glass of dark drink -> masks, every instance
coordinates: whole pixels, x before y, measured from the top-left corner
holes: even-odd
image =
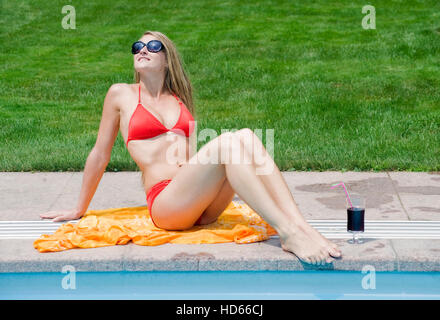
[[[346,198],[347,216],[347,231],[353,234],[353,238],[348,241],[350,244],[362,243],[363,241],[359,239],[360,233],[364,232],[365,201],[365,199],[362,195],[358,194],[350,194],[350,201]]]

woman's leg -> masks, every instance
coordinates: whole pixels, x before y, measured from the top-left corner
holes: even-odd
[[[203,213],[199,219],[196,223],[196,225],[203,225],[212,223],[216,221],[217,219],[224,211],[231,202],[235,196],[235,192],[229,182],[225,177],[223,184],[219,192],[211,204],[205,209]]]
[[[249,160],[257,167],[273,166],[273,170],[270,170],[270,173],[257,175],[263,182],[268,192],[281,209],[287,215],[294,215],[293,218],[297,220],[297,223],[302,224],[307,223],[300,212],[287,185],[278,168],[273,160],[265,149],[259,138],[248,127],[237,131],[233,132],[240,140],[248,156],[257,153],[261,155],[265,163],[257,165],[256,161],[251,156]],[[223,198],[228,197],[233,198],[234,191],[226,178],[224,184],[218,195],[211,205],[209,209],[205,210],[203,215],[205,220],[212,222],[223,212],[219,207],[223,207],[225,210]]]
[[[204,145],[197,154],[192,157],[189,162],[183,165],[168,186],[158,195],[152,209],[156,212],[155,219],[156,223],[165,229],[178,230],[184,230],[191,227],[210,203],[212,203],[223,185],[225,177],[239,196],[256,212],[278,232],[283,249],[295,253],[300,259],[310,263],[319,264],[332,260],[329,251],[323,246],[314,241],[301,229],[296,226],[294,221],[283,213],[266,190],[265,186],[255,174],[255,167],[251,164],[245,164],[241,160],[238,164],[223,156],[226,154],[232,156],[241,150],[240,143],[232,133],[223,134]]]
[[[251,162],[258,168],[267,168],[264,170],[260,170],[264,173],[257,175],[262,181],[276,202],[281,208],[285,212],[292,216],[296,223],[303,223],[305,220],[297,206],[289,189],[279,169],[272,158],[264,147],[260,139],[256,136],[252,130],[246,128],[233,132],[240,140],[248,154],[252,155]],[[265,161],[262,163],[257,163],[255,158],[257,154],[260,156],[259,162]]]
[[[333,250],[330,251],[333,256],[338,257],[342,254],[341,253],[337,246],[337,245],[325,238],[305,220],[298,207],[279,169],[270,155],[267,151],[259,138],[255,135],[253,131],[247,128],[246,128],[233,132],[240,140],[248,154],[252,155],[252,161],[256,167],[271,168],[268,174],[263,174],[257,175],[264,184],[274,200],[285,214],[292,217],[297,225],[302,226],[309,235],[323,244],[329,245]],[[257,153],[264,161],[264,163],[256,163],[256,159],[254,158]]]

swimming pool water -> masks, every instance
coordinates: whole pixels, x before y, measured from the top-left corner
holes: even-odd
[[[0,273],[0,299],[142,299],[155,300],[184,299],[211,300],[215,299],[228,300],[241,299],[260,300],[283,299],[440,299],[440,272],[376,272],[370,275],[368,282],[364,277],[368,275],[361,272],[340,271],[207,271],[157,271],[143,272],[94,272],[58,273]]]

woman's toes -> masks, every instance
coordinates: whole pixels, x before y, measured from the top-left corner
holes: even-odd
[[[330,256],[328,258],[327,256],[326,263],[331,263],[335,260]]]
[[[339,257],[341,256],[341,252],[335,248],[333,247],[329,247],[329,254],[334,257]]]
[[[324,256],[320,255],[317,257],[316,264],[317,266],[321,266],[322,265],[323,257]]]

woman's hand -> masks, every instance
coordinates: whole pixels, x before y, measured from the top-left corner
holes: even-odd
[[[72,210],[60,210],[50,211],[40,214],[41,219],[53,219],[52,222],[55,222],[69,220],[73,220],[78,219],[82,217],[83,213],[82,213],[75,209],[70,209]]]

